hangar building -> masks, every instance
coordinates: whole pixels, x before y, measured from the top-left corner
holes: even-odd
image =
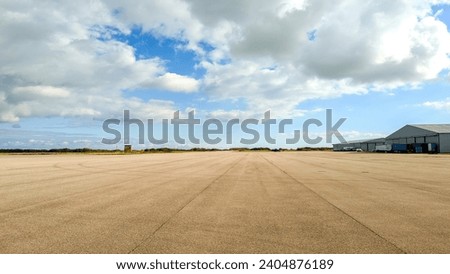
[[[336,144],[333,145],[333,150],[338,151],[342,151],[360,149],[364,151],[375,151],[377,147],[385,145],[390,148],[394,147],[401,148],[402,152],[408,152],[425,153],[429,152],[450,153],[450,124],[418,124],[416,125],[406,125],[385,138],[358,141],[354,141],[346,143]]]
[[[450,153],[450,124],[423,124],[419,125],[407,125],[398,130],[390,135],[386,139],[386,144],[392,144],[396,143],[400,144],[415,145],[432,143],[437,145],[437,152],[446,153]]]

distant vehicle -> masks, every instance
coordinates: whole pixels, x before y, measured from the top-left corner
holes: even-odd
[[[405,144],[386,144],[384,145],[377,145],[375,149],[375,152],[387,152],[402,153],[402,152],[406,153],[407,151],[407,145]]]
[[[354,151],[358,152],[362,152],[364,151],[360,148],[359,148]]]
[[[343,151],[353,151],[356,149],[353,147],[345,147],[344,146]]]
[[[392,150],[392,146],[390,144],[387,144],[383,145],[377,145],[375,149],[375,152],[390,152]]]

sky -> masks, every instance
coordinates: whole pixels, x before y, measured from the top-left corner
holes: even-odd
[[[92,0],[70,1],[20,1],[0,0],[0,144],[0,148],[78,148],[82,147],[112,149],[121,148],[124,141],[114,144],[102,144],[102,139],[111,137],[102,127],[105,120],[113,118],[122,119],[124,110],[129,110],[132,117],[145,121],[154,119],[156,135],[161,133],[161,120],[173,118],[173,112],[180,110],[180,118],[185,118],[191,110],[202,121],[212,117],[225,123],[231,119],[262,119],[269,109],[273,118],[292,119],[294,124],[283,134],[272,131],[277,144],[268,144],[263,140],[253,145],[292,148],[309,145],[303,141],[289,146],[285,141],[309,119],[319,119],[324,126],[310,126],[310,135],[325,137],[326,109],[332,109],[334,123],[341,118],[347,118],[338,131],[348,140],[372,138],[386,136],[406,124],[450,123],[450,0],[401,0],[359,1],[291,0],[267,1],[245,0],[214,1],[196,0],[108,1]],[[149,148],[157,146],[149,142],[138,144],[137,127],[132,127],[131,143],[138,148]],[[202,142],[198,144],[178,144],[171,140],[163,146],[183,148],[212,146]],[[233,133],[233,144],[220,143],[212,147],[236,147],[245,133]],[[312,146],[331,146],[325,140]],[[260,124],[254,127],[261,133],[263,129]],[[201,127],[194,131],[201,137]],[[115,128],[123,133],[120,125]]]

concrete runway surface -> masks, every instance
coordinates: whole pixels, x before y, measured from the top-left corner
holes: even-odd
[[[73,154],[51,155],[0,155],[0,253],[450,253],[450,155],[417,155],[311,152],[196,152],[189,153],[126,155],[95,155]]]

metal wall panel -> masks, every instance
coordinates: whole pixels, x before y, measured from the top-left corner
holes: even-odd
[[[439,137],[439,149],[441,153],[450,153],[450,134],[440,134]]]

